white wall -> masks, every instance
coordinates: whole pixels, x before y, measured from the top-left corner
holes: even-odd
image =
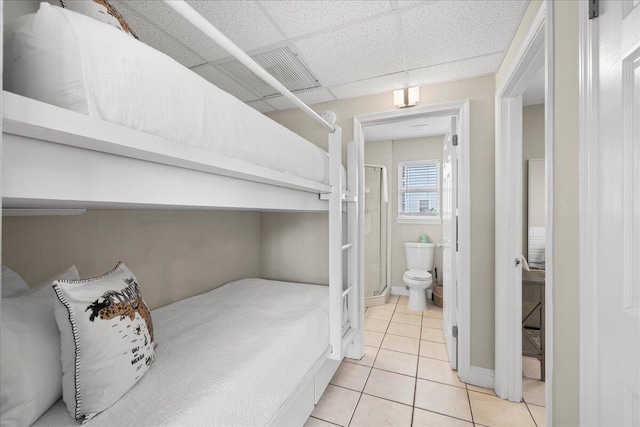
[[[470,99],[471,210],[471,365],[490,369],[494,368],[494,309],[494,212],[495,202],[494,197],[495,185],[494,152],[495,130],[494,126],[495,76],[487,76],[421,87],[420,106],[464,99]],[[318,104],[313,107],[318,113],[330,108],[337,113],[337,125],[342,128],[344,144],[353,139],[353,116],[385,111],[394,110],[392,93],[383,94]],[[288,110],[266,114],[303,137],[326,149],[327,145],[327,132],[298,110]],[[313,233],[319,237],[325,229],[313,229],[318,223],[310,221],[309,226],[299,225],[308,233]],[[270,260],[263,255],[263,269],[269,269]],[[263,233],[263,239],[271,237]]]
[[[18,272],[32,287],[73,264],[78,267],[81,277],[85,278],[103,274],[122,261],[136,274],[148,305],[153,309],[215,288],[228,282],[242,278],[260,276],[260,214],[249,212],[95,210],[82,216],[22,217],[3,217],[2,248],[3,263]]]

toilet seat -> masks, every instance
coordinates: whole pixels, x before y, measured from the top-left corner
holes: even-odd
[[[431,273],[425,270],[413,269],[409,269],[411,270],[407,270],[404,274],[404,277],[410,279],[418,281],[425,281],[432,280],[432,276]]]

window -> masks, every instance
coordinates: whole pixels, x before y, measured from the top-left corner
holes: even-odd
[[[420,160],[422,161],[398,162],[398,221],[421,221],[430,220],[440,221],[440,162],[437,160]]]

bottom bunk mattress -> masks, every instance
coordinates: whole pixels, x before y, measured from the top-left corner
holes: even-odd
[[[112,406],[89,422],[93,426],[161,426],[229,425],[255,426],[268,425],[288,398],[327,349],[329,342],[328,287],[257,279],[242,279],[206,293],[152,311],[157,347],[154,365],[137,384]],[[61,426],[76,425],[61,399],[33,425],[39,426]]]

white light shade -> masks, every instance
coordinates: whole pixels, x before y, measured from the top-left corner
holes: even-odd
[[[395,90],[394,93],[394,105],[398,107],[402,107],[406,105],[405,102],[404,91],[405,90],[401,89],[399,90]]]
[[[410,106],[414,106],[419,100],[419,87],[413,87],[411,88],[407,88],[394,91],[394,105],[400,108]]]
[[[408,89],[408,100],[407,105],[411,105],[409,106],[415,105],[418,101],[419,103],[419,87],[416,86]]]

